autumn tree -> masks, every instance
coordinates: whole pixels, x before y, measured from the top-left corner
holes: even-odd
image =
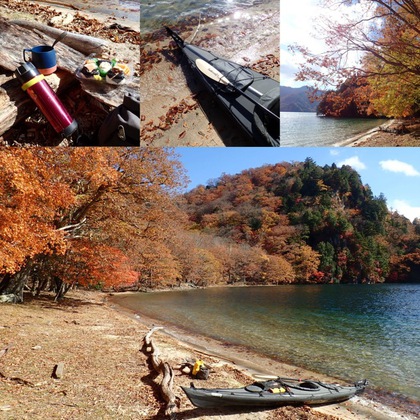
[[[78,237],[87,238],[94,244],[106,244],[141,265],[141,250],[157,242],[170,231],[166,229],[176,212],[176,205],[172,198],[184,181],[182,169],[172,151],[163,149],[154,150],[115,148],[81,148],[77,149],[32,149],[22,152],[13,150],[1,156],[5,175],[1,180],[0,199],[6,203],[2,207],[5,217],[0,233],[0,239],[6,246],[1,248],[7,262],[2,269],[3,278],[0,284],[0,294],[12,295],[14,300],[20,300],[24,285],[36,268],[36,256],[63,253],[70,248],[70,242]],[[13,245],[22,243],[19,253],[13,250]],[[139,267],[133,264],[133,271],[139,271]]]
[[[333,91],[329,91],[322,95],[322,98],[317,107],[317,113],[329,117],[365,117],[374,116],[378,114],[371,102],[372,100],[372,88],[364,77],[352,76],[339,86],[337,90]]]
[[[277,255],[269,255],[265,260],[262,267],[263,275],[263,280],[268,283],[279,285],[280,284],[284,284],[293,283],[296,276],[292,264],[286,260],[283,256]]]
[[[322,0],[322,6],[329,10],[339,10],[341,15],[340,23],[324,16],[317,27],[324,28],[323,36],[327,50],[316,55],[303,46],[292,46],[293,51],[303,54],[305,61],[297,74],[297,79],[302,81],[311,80],[316,82],[316,87],[337,86],[352,77],[366,78],[372,89],[371,99],[374,107],[385,115],[406,116],[417,112],[420,108],[419,100],[420,78],[420,5],[419,0],[405,1],[384,1]]]

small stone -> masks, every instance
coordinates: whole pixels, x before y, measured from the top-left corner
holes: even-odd
[[[55,379],[62,379],[62,378],[64,374],[64,364],[65,363],[61,362],[56,365],[55,366],[53,370],[52,377]]]

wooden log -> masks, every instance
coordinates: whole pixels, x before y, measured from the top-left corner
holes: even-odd
[[[176,396],[173,391],[174,374],[173,370],[169,364],[170,363],[164,362],[162,366],[162,372],[163,376],[161,384],[162,395],[166,402],[165,415],[172,417],[176,411],[179,405],[178,400]]]
[[[107,49],[108,43],[106,40],[94,37],[76,33],[68,32],[65,38],[60,41],[60,42],[70,47],[87,55],[92,53],[103,54]],[[63,30],[56,28],[34,21],[21,20],[21,19],[9,21],[11,23],[33,31],[34,30],[40,31],[54,39],[58,37],[63,31]]]
[[[21,88],[21,84],[13,76],[9,75],[0,74],[0,136],[13,126],[16,123],[24,119],[33,112],[35,108],[35,104],[32,100]],[[75,79],[67,72],[63,71],[59,71],[45,78],[54,91],[57,91],[65,88]]]
[[[27,29],[11,23],[5,19],[0,17],[0,67],[10,71],[15,71],[18,66],[23,62],[23,49],[33,47],[39,45],[52,45],[54,38],[37,33],[32,30]],[[58,43],[55,47],[57,58],[57,64],[58,68],[74,73],[77,68],[83,62],[85,55],[78,51],[65,45]],[[58,30],[59,34],[63,31]]]
[[[166,403],[165,411],[165,415],[172,419],[179,407],[179,399],[175,394],[173,390],[174,373],[169,363],[162,361],[160,357],[160,352],[158,348],[154,343],[151,337],[155,331],[162,329],[162,327],[154,327],[145,335],[143,343],[143,348],[149,355],[150,361],[155,371],[163,376],[160,384],[162,397]]]
[[[40,45],[52,45],[55,39],[11,23],[0,16],[0,136],[15,124],[24,119],[34,111],[35,105],[26,93],[22,91],[19,82],[15,80],[12,74],[23,60],[22,49]],[[57,58],[58,71],[54,74],[46,77],[47,81],[54,90],[63,89],[75,80],[76,69],[82,64],[86,57],[80,52],[60,42],[55,47]],[[109,106],[115,107],[121,104],[125,93],[139,94],[139,83],[137,78],[125,85],[115,86],[104,83],[98,83],[81,81],[82,89],[88,94],[97,100]],[[58,29],[58,33],[63,32]]]

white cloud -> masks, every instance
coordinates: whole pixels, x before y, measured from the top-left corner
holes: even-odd
[[[338,1],[339,6],[329,9],[324,8],[321,0],[281,0],[280,29],[281,53],[281,71],[280,80],[282,85],[292,86],[296,87],[312,83],[294,81],[294,76],[298,70],[302,57],[298,55],[294,55],[287,50],[287,47],[296,44],[306,47],[312,53],[319,54],[329,49],[325,44],[322,38],[322,29],[324,25],[325,19],[335,22],[344,22],[347,20],[357,20],[357,17],[363,16],[367,26],[372,24],[368,18],[373,12],[372,4],[371,0],[362,0],[346,6],[341,5]],[[347,57],[347,65],[355,64],[360,58],[360,53],[354,52]]]
[[[342,167],[340,166],[346,165],[351,166],[353,169],[360,170],[366,169],[366,165],[360,160],[358,156],[354,156],[337,163],[337,166]]]
[[[420,176],[420,172],[416,170],[413,166],[407,163],[401,161],[395,160],[386,160],[384,161],[380,161],[379,163],[383,170],[384,170],[396,173],[402,173],[407,176]]]
[[[330,155],[332,156],[336,156],[340,155],[340,151],[337,149],[331,149],[330,151]]]
[[[392,204],[392,208],[398,212],[398,213],[403,215],[412,221],[416,218],[420,218],[420,207],[412,206],[407,202],[403,200],[395,199]]]

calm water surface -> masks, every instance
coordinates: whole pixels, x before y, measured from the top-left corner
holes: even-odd
[[[384,123],[384,119],[354,119],[346,118],[340,119],[317,117],[316,113],[300,112],[280,112],[280,118],[281,146],[294,147],[330,146],[350,138],[356,135],[367,131]]]
[[[289,363],[350,381],[367,378],[374,387],[406,396],[420,401],[420,367],[419,360],[420,338],[420,284],[407,285],[342,285],[304,286],[290,285],[274,287],[227,288],[214,288],[203,290],[180,291],[130,295],[117,297],[116,301],[120,304],[143,314],[225,342],[246,346],[262,354],[280,359]]]

